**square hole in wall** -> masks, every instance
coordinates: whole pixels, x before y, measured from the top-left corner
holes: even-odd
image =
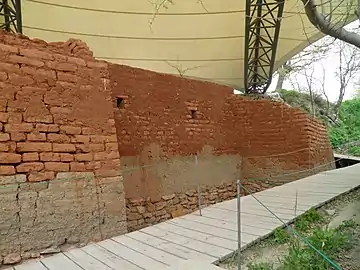
[[[124,98],[122,97],[117,97],[116,100],[116,107],[120,109],[124,108]]]
[[[191,119],[196,119],[197,115],[197,111],[195,110],[190,110],[191,114]]]

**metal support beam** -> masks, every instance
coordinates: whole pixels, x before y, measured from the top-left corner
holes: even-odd
[[[0,29],[10,32],[22,33],[22,26],[21,5],[21,0],[0,0]]]
[[[245,92],[262,94],[266,92],[271,82],[273,72],[280,29],[282,16],[284,8],[284,0],[246,0],[245,40],[244,80]]]

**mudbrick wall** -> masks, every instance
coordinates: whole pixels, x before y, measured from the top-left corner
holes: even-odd
[[[95,61],[91,52],[83,42],[76,40],[70,40],[64,43],[49,43],[39,40],[30,40],[23,36],[13,36],[0,31],[0,218],[0,265],[15,263],[25,258],[36,257],[43,253],[54,252],[64,247],[95,241],[126,232],[126,216],[123,184],[119,169],[120,163],[112,103],[110,91],[107,87],[108,81],[107,63]]]
[[[333,157],[326,129],[321,123],[308,117],[304,112],[281,103],[264,100],[252,100],[245,97],[232,94],[233,90],[224,86],[177,77],[119,65],[111,65],[109,69],[110,73],[110,87],[116,104],[115,117],[126,198],[128,230],[133,230],[196,210],[198,206],[197,186],[200,185],[202,206],[236,197],[235,179],[240,178],[251,191],[257,191],[297,179],[319,171],[333,168]],[[194,160],[197,154],[197,166]]]

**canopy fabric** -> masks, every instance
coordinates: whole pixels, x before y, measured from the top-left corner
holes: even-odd
[[[160,5],[166,0],[121,0],[22,0],[23,31],[25,35],[51,41],[59,41],[71,38],[78,38],[86,42],[96,57],[110,62],[133,66],[155,71],[215,82],[230,86],[236,89],[242,89],[244,85],[244,60],[245,12],[246,1],[242,0],[172,0],[173,4]],[[297,0],[286,0],[280,32],[275,64],[275,69],[310,44],[323,36],[313,27],[306,16],[302,1]],[[330,2],[324,0],[323,10],[338,7],[332,14],[334,20],[340,20],[348,10],[347,4],[350,0],[334,0]]]

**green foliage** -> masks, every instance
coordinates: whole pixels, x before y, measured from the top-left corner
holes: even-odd
[[[315,209],[311,209],[308,211],[298,219],[296,220],[295,225],[295,229],[296,229],[300,231],[308,231],[314,223],[317,223],[323,220],[323,218],[320,214],[320,213],[315,210]]]
[[[277,228],[274,232],[272,242],[278,244],[282,244],[286,243],[290,240],[290,236],[288,232],[283,228]]]
[[[331,230],[325,229],[315,229],[312,235],[307,240],[317,249],[327,256],[330,260],[335,261],[338,253],[343,250],[350,248],[353,240],[348,230],[357,224],[350,222],[344,222],[341,226],[336,229]],[[333,269],[328,261],[326,260],[311,247],[299,242],[297,239],[290,244],[288,255],[283,258],[280,270],[324,270]]]
[[[281,90],[277,92],[279,92],[283,100],[287,103],[293,107],[296,107],[300,108],[306,112],[310,114],[312,114],[311,107],[311,101],[310,96],[309,94],[305,92],[301,92],[293,90]],[[314,94],[313,101],[314,99],[314,104],[315,114],[317,117],[322,118],[320,111],[326,111],[327,106],[327,102],[319,95],[318,94]]]
[[[354,98],[354,99],[343,102],[340,108],[339,118],[340,122],[340,126],[330,128],[329,131],[330,138],[333,148],[337,148],[349,142],[360,140],[360,98]],[[348,150],[350,154],[356,155],[360,155],[360,146],[351,146]]]
[[[248,269],[251,270],[272,270],[274,269],[272,265],[269,263],[251,263],[247,265]]]

